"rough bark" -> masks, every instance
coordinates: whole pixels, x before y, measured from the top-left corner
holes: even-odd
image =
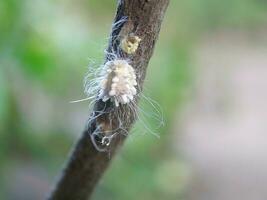
[[[94,108],[88,120],[88,124],[81,137],[75,146],[68,162],[57,184],[48,199],[55,200],[84,200],[89,198],[93,191],[97,183],[107,168],[111,161],[113,156],[118,148],[126,138],[125,130],[116,130],[117,134],[113,140],[109,147],[108,152],[100,152],[96,150],[91,141],[90,136],[95,130],[99,124],[104,124],[108,130],[115,130],[118,125],[118,114],[120,118],[120,124],[128,131],[135,121],[136,117],[135,112],[126,105],[122,105],[117,108],[110,102],[105,103],[100,100],[95,103]],[[137,81],[139,86],[138,92],[141,91],[146,72],[147,65],[152,55],[155,43],[157,39],[163,17],[170,0],[122,0],[118,2],[117,11],[114,24],[126,16],[128,20],[124,23],[119,23],[112,28],[111,37],[107,50],[109,52],[113,51],[118,52],[123,57],[130,59],[132,65],[135,69],[137,77]],[[120,51],[118,39],[121,36],[133,33],[141,38],[140,46],[134,55],[128,56]],[[100,110],[108,112],[96,118]],[[138,97],[134,100],[137,104]],[[108,54],[106,59],[109,59]]]

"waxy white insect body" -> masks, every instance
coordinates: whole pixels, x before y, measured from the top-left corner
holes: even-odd
[[[101,79],[100,80],[100,90],[98,96],[103,101],[105,102],[110,99],[113,103],[114,102],[117,107],[121,104],[126,104],[133,100],[137,92],[136,89],[137,84],[135,72],[132,66],[125,60],[120,59],[116,59],[114,60],[108,61],[104,66],[102,71],[100,75]]]

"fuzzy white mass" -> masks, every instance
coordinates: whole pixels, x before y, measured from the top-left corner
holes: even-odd
[[[114,102],[117,107],[120,103],[123,104],[129,103],[133,99],[136,94],[136,90],[135,86],[137,85],[135,72],[132,66],[128,64],[128,62],[124,60],[119,59],[115,59],[117,60],[108,61],[104,66],[102,73],[101,72],[100,91],[98,97],[104,101],[104,102],[108,100],[109,99]]]

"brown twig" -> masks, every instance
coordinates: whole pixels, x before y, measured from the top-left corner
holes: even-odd
[[[135,113],[127,104],[116,107],[109,101],[105,103],[100,100],[95,103],[93,111],[89,118],[88,125],[75,147],[65,168],[56,186],[48,199],[55,200],[84,200],[89,198],[97,184],[110,163],[117,148],[121,145],[125,138],[125,130],[118,130],[109,147],[108,152],[98,152],[92,143],[90,138],[99,125],[110,131],[114,131],[119,123],[128,131],[135,121],[136,117]],[[122,19],[126,17],[128,19],[123,23],[119,23],[112,28],[111,37],[107,51],[110,52],[119,52],[119,44],[118,39],[121,35],[134,34],[138,36],[142,39],[139,47],[135,54],[129,57],[121,52],[122,56],[126,57],[131,60],[131,64],[135,69],[137,80],[139,87],[139,92],[141,91],[146,72],[147,65],[152,55],[155,43],[157,39],[163,17],[170,0],[120,0],[118,4],[116,18],[115,16],[114,24]],[[105,112],[99,116],[100,110]],[[118,122],[118,114],[121,120]],[[139,100],[136,97],[135,103]],[[107,54],[107,60],[109,59]]]

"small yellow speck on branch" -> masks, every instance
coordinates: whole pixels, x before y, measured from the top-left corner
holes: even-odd
[[[130,35],[129,35],[125,37],[121,40],[121,42],[120,46],[122,50],[128,54],[131,54],[135,53],[138,48],[139,44],[141,40],[138,36]]]

